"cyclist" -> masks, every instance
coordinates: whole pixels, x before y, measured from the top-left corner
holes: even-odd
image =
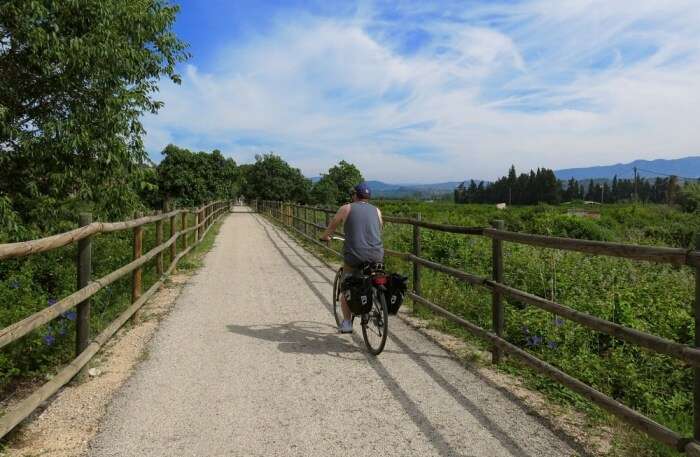
[[[383,225],[381,213],[378,208],[369,203],[371,191],[366,183],[360,183],[351,190],[351,203],[344,205],[339,209],[320,238],[324,241],[329,241],[335,232],[336,228],[343,222],[345,240],[343,250],[343,281],[363,264],[375,262],[383,262],[384,252],[381,232]],[[341,333],[352,333],[352,316],[344,295],[341,293],[341,305],[344,318],[340,326]]]

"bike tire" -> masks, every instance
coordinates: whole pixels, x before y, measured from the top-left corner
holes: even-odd
[[[343,270],[341,267],[336,274],[333,285],[333,311],[336,323],[339,328],[343,319],[342,308],[340,300],[340,283]]]
[[[372,314],[366,323],[363,318],[362,329],[363,338],[369,352],[375,356],[380,354],[384,348],[388,334],[388,309],[385,297],[381,290],[374,289],[374,298],[378,299],[373,301],[372,309],[372,313],[378,313],[381,318],[380,326],[375,325],[377,324],[376,315]],[[368,336],[368,331],[374,331],[367,327],[372,325],[381,332],[379,344],[375,347]]]

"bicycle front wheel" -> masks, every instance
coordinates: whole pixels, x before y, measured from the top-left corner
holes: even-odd
[[[376,356],[383,351],[386,341],[388,333],[388,310],[384,293],[373,287],[373,302],[371,312],[362,316],[362,330],[363,338],[368,349],[371,354]]]
[[[341,280],[343,272],[342,266],[336,274],[333,286],[333,310],[335,319],[337,326],[341,325],[343,319],[343,315],[342,310],[340,299],[340,293]]]

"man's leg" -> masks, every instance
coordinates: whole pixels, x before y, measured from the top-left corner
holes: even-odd
[[[344,320],[351,320],[352,318],[351,312],[347,303],[346,298],[344,294],[341,294],[341,308]]]
[[[341,309],[343,316],[344,322],[347,321],[350,331],[352,327],[352,314],[348,304],[344,293],[340,294]],[[352,267],[345,263],[344,262],[343,269],[343,275],[341,279],[343,282],[347,276],[351,275],[353,271]],[[343,326],[341,324],[341,331],[343,331],[342,328]]]

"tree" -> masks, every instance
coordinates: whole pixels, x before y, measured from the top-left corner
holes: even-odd
[[[668,184],[666,192],[666,200],[667,204],[671,205],[675,203],[677,196],[680,191],[680,187],[678,183],[678,176],[670,176],[668,179]]]
[[[179,82],[174,66],[188,57],[184,45],[171,31],[178,9],[160,0],[143,0],[127,2],[120,0],[18,0],[0,3],[0,128],[0,194],[5,194],[24,218],[39,223],[61,206],[71,202],[93,202],[97,212],[107,216],[116,216],[129,212],[140,205],[137,195],[143,164],[148,163],[141,137],[144,132],[140,119],[144,112],[156,113],[162,104],[152,97],[161,78],[166,77]]]
[[[693,212],[700,211],[700,184],[696,183],[686,183],[686,185],[681,189],[679,197],[679,202],[684,211],[689,212]]]
[[[311,185],[310,180],[304,177],[299,169],[293,168],[279,156],[271,153],[262,155],[256,155],[256,163],[243,168],[243,174],[242,192],[247,199],[276,200],[290,201],[307,204]]]
[[[322,177],[320,180],[313,184],[311,191],[311,201],[315,204],[326,206],[332,206],[337,204],[337,196],[340,194],[337,186],[331,179],[327,179],[327,177]]]
[[[161,202],[169,202],[184,206],[197,206],[208,201],[219,199],[233,199],[238,195],[240,186],[239,171],[233,159],[224,157],[219,150],[214,150],[211,154],[204,152],[195,153],[187,149],[181,148],[171,144],[164,149],[163,153],[165,157],[157,167],[160,198]]]
[[[330,168],[327,174],[322,175],[321,179],[315,183],[312,192],[313,202],[323,204],[333,204],[340,205],[347,202],[350,190],[356,185],[363,181],[362,175],[358,168],[354,165],[342,160],[336,165]]]

